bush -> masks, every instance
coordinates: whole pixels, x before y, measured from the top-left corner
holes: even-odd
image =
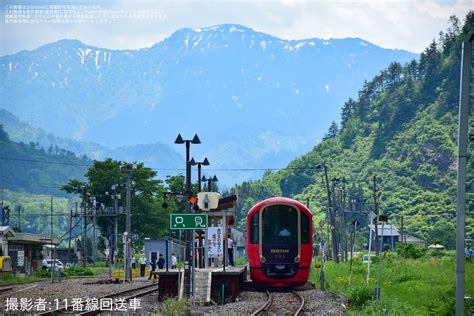
[[[414,244],[410,243],[406,244],[401,244],[397,245],[397,251],[399,255],[406,258],[417,259],[422,257],[426,254],[427,250],[426,248],[422,248]]]
[[[90,276],[94,275],[94,272],[92,270],[88,268],[84,268],[79,266],[76,266],[65,270],[63,274],[67,276]]]
[[[168,297],[163,301],[163,305],[164,313],[167,315],[171,315],[175,316],[182,315],[189,313],[191,309],[191,302],[188,300],[178,300],[177,298],[173,297]]]
[[[42,278],[50,277],[51,276],[51,272],[45,269],[42,269],[40,270],[35,271],[31,274],[34,276]],[[55,273],[55,277],[57,274],[58,273]]]
[[[435,250],[431,249],[427,251],[426,254],[427,257],[434,257],[439,258],[448,256],[450,255],[443,250]]]
[[[410,307],[405,304],[397,299],[392,299],[388,301],[383,300],[378,303],[372,302],[366,305],[361,314],[374,315],[397,315],[395,316],[404,315],[413,315],[414,311],[410,309]]]
[[[245,265],[246,263],[246,258],[244,257],[240,257],[236,259],[234,263],[236,264],[234,265]]]
[[[405,272],[401,274],[396,278],[396,281],[397,283],[401,283],[410,281],[415,280],[419,280],[420,278],[420,276],[412,273],[406,272]]]
[[[43,277],[39,277],[34,275],[34,274],[30,276],[25,276],[9,274],[2,274],[0,277],[0,285],[9,285],[26,283],[34,281],[38,281],[43,279]]]
[[[351,301],[351,305],[356,308],[361,308],[365,306],[366,304],[372,300],[372,297],[373,289],[365,287],[355,287],[351,289],[351,295],[350,293]]]

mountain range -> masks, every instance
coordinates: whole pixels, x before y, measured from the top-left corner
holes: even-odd
[[[143,162],[148,166],[159,166],[158,175],[161,178],[165,178],[167,169],[174,170],[181,168],[184,164],[184,157],[169,145],[160,143],[153,143],[145,145],[133,145],[110,148],[93,142],[79,141],[72,139],[56,136],[41,129],[30,125],[6,110],[0,109],[0,123],[9,136],[12,141],[28,143],[33,142],[46,149],[54,147],[70,151],[80,156],[85,155],[90,158],[97,160],[102,160],[108,157],[118,160],[127,161],[136,161]]]
[[[297,156],[308,151],[320,140],[331,121],[338,120],[341,106],[348,97],[355,97],[361,84],[394,61],[404,63],[416,58],[416,54],[401,50],[385,49],[358,38],[332,39],[283,40],[240,25],[227,24],[199,29],[180,29],[154,46],[137,50],[114,50],[89,46],[76,40],[62,40],[42,46],[37,49],[0,57],[0,74],[2,100],[0,106],[31,125],[64,138],[97,143],[104,147],[113,148],[142,144],[141,150],[158,143],[171,145],[178,133],[189,139],[197,132],[204,144],[192,147],[192,155],[199,159],[207,156],[224,184],[230,185],[258,174],[251,170],[238,173],[230,169],[260,169],[281,167]],[[131,160],[139,160],[129,148],[124,150]],[[178,152],[184,152],[184,148],[175,147]],[[164,166],[151,165],[157,169]]]

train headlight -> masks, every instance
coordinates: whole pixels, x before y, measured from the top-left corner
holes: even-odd
[[[266,262],[266,258],[262,256],[260,258],[261,263],[265,263]]]
[[[298,256],[294,258],[294,262],[297,263],[301,262],[300,261],[300,256]]]

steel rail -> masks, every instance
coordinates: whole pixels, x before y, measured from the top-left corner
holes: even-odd
[[[294,314],[294,316],[298,316],[301,311],[303,308],[305,304],[305,300],[304,299],[301,295],[294,291],[291,292],[295,295],[300,299],[301,303],[300,307],[297,310]]]
[[[251,314],[253,316],[260,314],[258,313],[263,313],[268,310],[270,306],[271,306],[273,302],[273,298],[270,292],[267,290],[266,292],[268,296],[268,299],[264,304]]]

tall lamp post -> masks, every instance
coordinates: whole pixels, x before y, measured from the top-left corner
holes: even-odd
[[[191,196],[191,175],[190,152],[190,144],[200,144],[201,142],[197,134],[194,135],[193,139],[187,140],[183,139],[179,133],[174,143],[177,144],[185,144],[186,148],[186,178],[185,176],[186,184],[186,190],[185,194],[187,199],[186,210],[189,214],[191,207],[189,200]],[[185,246],[185,260],[188,264],[185,273],[185,290],[188,297],[191,292],[191,286],[190,282],[191,270],[191,265],[193,265],[192,255],[192,241],[193,237],[192,235],[192,231],[186,229],[185,235],[186,239]]]
[[[208,161],[207,157],[201,162],[196,162],[193,157],[190,162],[191,166],[197,165],[198,167],[198,172],[197,183],[198,189],[197,187],[198,192],[201,192],[201,171],[201,166],[206,166],[210,165],[209,161]]]
[[[196,162],[193,157],[190,162],[191,166],[196,165],[198,166],[197,189],[198,193],[201,192],[201,167],[202,165],[206,166],[210,165],[209,161],[208,160],[206,156],[202,162]],[[199,252],[198,250],[199,255],[199,259],[198,262],[199,268],[203,268],[204,266],[203,261],[204,255],[202,238],[203,236],[203,231],[199,229],[198,233],[199,237],[198,240]]]
[[[202,182],[206,182],[207,180],[208,184],[208,192],[212,192],[212,183],[210,182],[217,182],[218,180],[218,179],[215,174],[211,179],[211,177],[207,178],[204,175],[201,180]]]

